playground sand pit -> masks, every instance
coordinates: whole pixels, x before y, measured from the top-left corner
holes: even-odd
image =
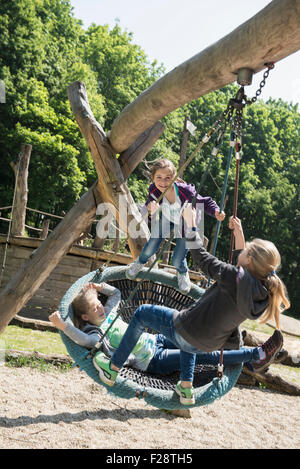
[[[263,448],[295,449],[300,447],[300,398],[278,393],[270,390],[237,386],[221,399],[205,407],[196,407],[191,410],[191,418],[186,419],[167,414],[137,399],[126,400],[112,397],[101,387],[77,369],[65,373],[53,372],[44,372],[29,368],[12,368],[1,365],[0,370],[1,381],[0,406],[0,448],[39,449],[56,448],[65,449],[138,449],[143,448],[154,449]]]

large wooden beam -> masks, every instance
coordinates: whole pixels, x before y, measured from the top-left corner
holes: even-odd
[[[157,122],[152,126],[140,135],[134,143],[124,152],[120,154],[119,160],[125,180],[130,175],[151,149],[156,141],[157,141],[164,131],[165,127],[163,123]]]
[[[235,81],[238,70],[245,67],[250,68],[256,73],[263,69],[266,62],[277,62],[300,49],[300,0],[273,0],[263,10],[220,40],[174,69],[156,82],[139,96],[123,110],[113,123],[109,138],[111,146],[119,153],[127,149],[142,132],[168,113],[190,101]],[[200,22],[206,19],[202,18]]]
[[[137,207],[128,188],[119,162],[110,146],[108,139],[102,128],[93,115],[89,105],[86,89],[84,83],[77,81],[68,86],[68,95],[72,110],[82,134],[86,141],[94,162],[98,176],[98,189],[104,202],[112,212],[113,210],[119,225],[123,231],[129,234],[128,243],[131,253],[134,258],[138,256],[149,237],[149,231],[146,223],[142,222],[137,233],[136,227],[141,218]]]
[[[6,286],[0,291],[0,335],[10,321],[21,309],[34,294],[66,253],[67,253],[74,242],[87,227],[91,224],[96,213],[97,204],[101,202],[99,194],[94,184],[90,190],[84,194],[74,207],[73,207],[50,235],[22,266]]]

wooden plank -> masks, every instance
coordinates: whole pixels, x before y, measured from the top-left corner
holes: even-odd
[[[112,251],[107,250],[103,251],[98,249],[86,248],[87,247],[72,245],[67,255],[76,259],[77,256],[89,258],[93,259],[106,260],[111,257]],[[43,241],[37,238],[26,238],[16,237],[14,238],[10,238],[10,245],[18,245],[26,247],[31,247],[35,249],[41,245]],[[132,262],[132,255],[128,254],[117,253],[114,257],[114,262],[121,264],[127,264]],[[0,246],[6,243],[6,236],[0,234]]]
[[[26,260],[29,258],[33,251],[33,249],[21,247],[19,246],[8,246],[7,251],[7,255],[8,259],[9,257],[18,259],[22,259]]]

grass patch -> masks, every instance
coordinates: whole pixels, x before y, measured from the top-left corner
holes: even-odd
[[[15,350],[33,352],[35,351],[44,354],[64,355],[68,356],[68,353],[58,333],[47,331],[32,330],[32,329],[11,325],[6,328],[4,332],[0,337],[0,349],[5,350]],[[58,363],[54,364],[39,358],[22,356],[16,357],[5,357],[5,365],[11,367],[24,367],[24,366],[37,369],[44,372],[51,371],[57,371],[64,372],[72,369],[72,365],[69,363]]]
[[[30,351],[35,351],[46,354],[61,354],[68,355],[66,348],[61,339],[59,334],[54,332],[34,330],[11,325],[13,326],[8,326],[0,337],[0,349],[10,349]]]
[[[259,332],[264,333],[270,336],[274,333],[274,328],[266,324],[261,324],[257,321],[252,321],[254,320],[247,319],[240,325],[241,330],[246,329],[253,332]]]
[[[73,368],[71,363],[64,363],[54,364],[44,361],[46,360],[30,357],[20,356],[18,357],[7,357],[5,361],[5,365],[13,368],[28,367],[37,369],[42,372],[55,372],[53,371],[66,372],[71,371]]]

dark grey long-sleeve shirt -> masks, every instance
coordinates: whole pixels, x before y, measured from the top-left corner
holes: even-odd
[[[262,282],[251,275],[246,269],[223,262],[219,260],[204,249],[198,233],[189,230],[186,235],[196,248],[191,250],[194,262],[209,277],[215,280],[214,284],[208,288],[201,298],[190,307],[180,312],[176,312],[174,316],[174,322],[177,332],[189,343],[200,350],[209,352],[223,348],[238,349],[242,344],[241,334],[238,326],[246,319],[257,319],[267,308],[269,300],[269,292]]]

